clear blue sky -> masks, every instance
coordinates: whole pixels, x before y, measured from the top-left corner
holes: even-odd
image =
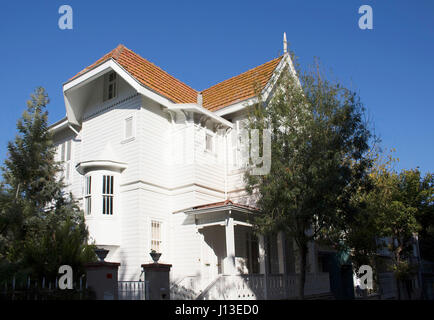
[[[0,16],[0,59],[1,63],[0,86],[2,116],[0,120],[0,162],[6,157],[6,144],[16,133],[16,121],[25,108],[27,99],[36,86],[45,86],[52,101],[48,107],[50,124],[65,116],[62,85],[69,78],[121,43],[157,65],[194,88],[200,90],[278,56],[282,51],[282,33],[286,30],[291,49],[295,51],[302,66],[312,63],[314,57],[319,57],[324,65],[333,72],[334,76],[359,93],[366,107],[385,148],[396,148],[395,156],[400,158],[399,168],[420,167],[423,172],[434,171],[434,80],[434,0],[409,1],[329,0],[205,1],[112,1],[40,0],[36,1],[2,1]],[[359,8],[363,3],[373,7],[373,30],[362,30],[358,28]],[[73,30],[58,29],[59,8],[63,3],[73,7]]]

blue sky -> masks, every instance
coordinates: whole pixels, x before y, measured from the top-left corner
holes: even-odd
[[[157,65],[194,88],[200,90],[272,59],[282,53],[282,33],[286,31],[290,47],[296,53],[302,66],[310,65],[315,57],[319,57],[324,66],[339,80],[359,93],[384,147],[397,149],[395,154],[400,160],[398,169],[420,167],[423,172],[434,171],[434,104],[432,95],[434,91],[434,0],[409,1],[329,0],[206,1],[97,1],[44,1],[3,1],[0,13],[0,59],[1,63],[0,86],[2,116],[0,120],[0,161],[5,160],[7,141],[13,139],[16,131],[16,121],[24,109],[30,93],[39,85],[46,88],[51,100],[48,108],[50,123],[57,121],[65,115],[61,85],[72,76],[121,43]],[[374,30],[361,30],[358,26],[359,17],[358,8],[365,4],[372,5]],[[73,30],[58,29],[59,8],[63,3],[73,7]]]

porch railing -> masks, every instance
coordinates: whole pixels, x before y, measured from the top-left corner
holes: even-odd
[[[215,282],[215,283],[198,296],[198,299],[209,300],[261,300],[265,299],[265,279],[263,274],[252,274],[250,275],[221,275]],[[298,292],[299,274],[290,274],[286,275],[280,274],[271,274],[267,276],[267,299],[273,300],[284,299],[293,299],[298,297]],[[305,292],[305,296],[330,293],[329,273],[306,274]]]

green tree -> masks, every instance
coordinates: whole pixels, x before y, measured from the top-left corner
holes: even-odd
[[[420,182],[421,198],[418,207],[418,213],[417,218],[421,227],[419,233],[420,253],[423,259],[429,261],[434,262],[434,175],[431,173],[427,173]]]
[[[246,172],[246,185],[250,194],[256,194],[261,212],[253,221],[260,232],[265,234],[282,230],[294,239],[299,254],[300,268],[299,297],[303,298],[306,275],[308,247],[309,242],[315,240],[326,240],[330,238],[329,233],[342,221],[342,213],[351,209],[351,199],[364,180],[371,162],[368,156],[370,133],[364,120],[364,109],[356,94],[337,83],[324,78],[317,67],[313,71],[304,73],[298,72],[298,78],[288,70],[284,71],[276,86],[276,90],[268,103],[262,101],[251,110],[249,128],[271,128],[271,168],[268,174],[260,176]]]
[[[87,245],[88,233],[84,223],[84,217],[70,194],[64,194],[64,184],[60,174],[61,164],[55,161],[55,148],[52,141],[52,136],[48,128],[48,113],[45,106],[50,102],[44,88],[38,87],[27,103],[27,109],[17,123],[18,133],[13,141],[8,143],[8,155],[3,168],[3,181],[0,187],[0,257],[3,265],[16,270],[26,270],[36,275],[55,275],[60,264],[69,264],[78,268],[85,260],[93,259],[91,252],[92,247]]]
[[[411,279],[416,273],[418,265],[413,258],[413,245],[417,234],[424,230],[428,230],[429,226],[423,228],[421,223],[430,219],[434,213],[432,174],[422,177],[419,169],[403,170],[399,173],[391,169],[391,164],[395,161],[390,157],[386,163],[377,163],[371,174],[375,187],[365,196],[368,206],[367,210],[374,216],[377,238],[384,240],[382,246],[386,247],[392,254],[392,262],[391,267],[397,280],[398,290],[398,298],[401,298],[400,283],[404,284],[410,297],[410,289],[409,284]]]

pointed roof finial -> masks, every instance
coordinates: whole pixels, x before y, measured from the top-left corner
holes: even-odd
[[[284,32],[283,37],[283,49],[284,53],[287,53],[287,43],[286,32]]]

